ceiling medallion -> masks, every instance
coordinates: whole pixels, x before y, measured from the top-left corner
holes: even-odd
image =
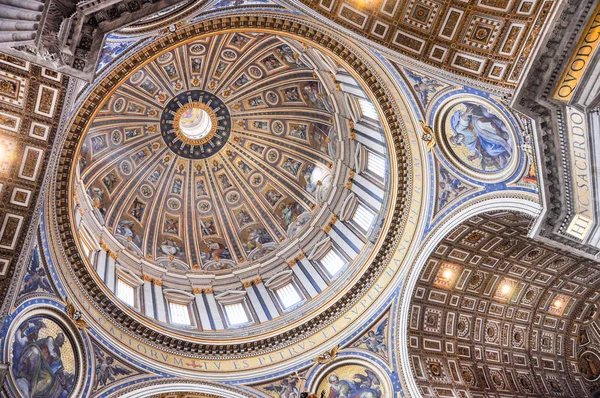
[[[230,136],[231,128],[230,114],[222,100],[213,94],[202,90],[191,90],[179,94],[170,100],[163,110],[160,124],[162,137],[170,149],[177,155],[190,159],[203,159],[213,156],[224,146]]]

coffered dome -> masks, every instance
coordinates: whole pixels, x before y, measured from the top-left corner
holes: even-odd
[[[198,291],[214,294],[217,302],[239,302],[250,286],[261,286],[254,301],[252,294],[237,310],[245,312],[236,323],[224,309],[212,308],[223,321],[202,324],[200,315],[178,322],[168,308],[149,311],[137,291],[125,303],[173,327],[190,326],[205,331],[222,327],[257,326],[286,314],[303,303],[307,314],[326,302],[324,296],[334,295],[366,264],[373,253],[388,208],[389,164],[388,144],[377,110],[356,79],[332,56],[296,40],[262,32],[232,32],[191,40],[162,52],[134,70],[105,99],[99,111],[91,119],[82,142],[75,176],[77,199],[80,207],[79,236],[85,251],[100,246],[107,254],[89,257],[90,265],[114,293],[150,281],[163,287],[161,293],[187,303]]]
[[[299,244],[298,234],[309,229],[311,221],[331,217],[328,206],[339,200],[337,181],[352,155],[344,148],[348,140],[348,124],[334,118],[337,109],[347,113],[345,104],[340,107],[341,97],[328,94],[336,88],[331,74],[317,74],[313,62],[306,56],[301,57],[298,42],[289,43],[273,35],[233,33],[189,43],[161,55],[136,72],[110,96],[92,123],[82,148],[80,178],[107,229],[128,253],[140,255],[160,266],[185,271],[190,269],[211,272],[243,268],[258,260],[271,259],[280,248]]]

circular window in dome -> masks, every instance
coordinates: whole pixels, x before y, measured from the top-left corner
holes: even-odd
[[[227,107],[219,97],[203,90],[190,90],[174,97],[168,102],[162,113],[160,127],[161,133],[165,142],[175,154],[188,159],[202,159],[210,157],[224,147],[230,135],[231,123],[229,112]]]
[[[179,125],[181,131],[183,135],[192,140],[199,140],[205,138],[211,133],[213,125],[210,114],[206,110],[199,107],[191,107],[184,110],[180,116]]]

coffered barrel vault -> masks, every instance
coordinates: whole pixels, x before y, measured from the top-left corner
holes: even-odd
[[[349,29],[402,54],[438,68],[450,71],[457,75],[478,79],[491,85],[511,89],[515,87],[522,77],[548,18],[552,15],[557,3],[553,1],[507,0],[495,1],[481,0],[470,2],[455,0],[301,0],[306,6]]]

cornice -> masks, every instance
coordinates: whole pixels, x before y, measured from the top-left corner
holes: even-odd
[[[542,165],[546,198],[545,205],[547,210],[537,233],[548,242],[571,248],[588,257],[592,257],[598,254],[599,250],[566,237],[560,231],[564,229],[573,209],[571,186],[571,175],[567,163],[568,157],[565,138],[566,131],[565,118],[565,105],[552,99],[553,89],[565,66],[588,18],[590,9],[596,5],[595,0],[568,0],[564,4],[542,44],[513,102],[512,106],[536,120],[538,136],[542,151]]]

